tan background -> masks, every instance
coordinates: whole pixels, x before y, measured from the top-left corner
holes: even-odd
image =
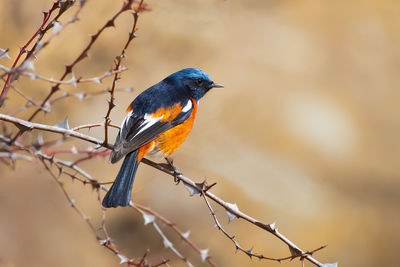
[[[212,190],[228,202],[236,202],[240,209],[267,223],[275,221],[279,229],[303,249],[313,249],[325,243],[328,247],[314,256],[322,262],[339,262],[339,266],[398,266],[399,233],[400,175],[400,118],[400,77],[400,4],[396,1],[182,1],[148,1],[152,11],[140,16],[138,36],[134,41],[123,64],[130,68],[122,76],[119,87],[132,86],[136,92],[116,94],[117,108],[112,111],[112,121],[118,124],[123,120],[125,106],[140,92],[169,74],[185,67],[197,67],[203,69],[217,82],[225,84],[226,89],[214,89],[201,102],[195,127],[187,141],[175,155],[175,164],[188,176],[200,181],[205,177],[218,185]],[[68,205],[59,189],[38,163],[27,164],[20,162],[15,172],[0,164],[0,266],[118,266],[118,258],[99,246],[83,221]],[[182,185],[177,187],[163,174],[144,165],[139,168],[134,187],[134,200],[160,212],[184,230],[191,230],[191,238],[203,248],[210,247],[210,253],[221,266],[299,266],[298,261],[279,263],[254,260],[234,251],[233,244],[213,228],[213,223],[203,202],[198,197],[190,198]],[[94,32],[120,8],[120,0],[89,0],[80,17],[80,21],[65,29],[39,56],[35,66],[38,74],[58,78],[62,74],[65,64],[71,63],[88,41],[88,35]],[[162,257],[171,259],[171,266],[185,266],[163,247],[160,238],[150,226],[143,226],[141,216],[129,210],[118,209],[108,211],[110,232],[123,252],[131,256],[140,257],[148,247],[151,251],[149,259],[155,262]],[[41,10],[47,10],[52,2],[47,0],[0,0],[0,48],[10,48],[10,56],[15,59],[18,45],[24,44],[42,21]],[[116,21],[116,29],[108,29],[92,49],[90,57],[75,69],[75,75],[87,77],[98,75],[107,70],[125,41],[133,16],[125,14]],[[73,98],[57,103],[50,114],[38,116],[36,121],[51,124],[62,121],[67,115],[72,126],[102,121],[106,110],[106,94],[83,102]],[[287,247],[269,235],[237,219],[228,225],[224,210],[218,210],[219,219],[243,246],[269,256],[288,256]],[[64,178],[66,187],[79,205],[97,222],[101,213],[95,195],[91,190]],[[83,168],[101,180],[112,181],[120,165],[110,165],[102,158],[82,164]],[[51,88],[47,83],[22,78],[13,84],[38,100]],[[111,79],[106,79],[102,85],[62,86],[68,92],[94,91],[110,87]],[[200,265],[199,257],[166,230],[179,249],[196,265]],[[15,94],[9,93],[10,99],[1,113],[10,112],[24,101]],[[63,146],[88,147],[81,142],[71,141]],[[89,133],[102,139],[102,130],[94,130]],[[10,67],[12,60],[1,59],[0,64]],[[66,20],[77,7],[73,8],[61,21]],[[32,111],[19,114],[25,119]]]

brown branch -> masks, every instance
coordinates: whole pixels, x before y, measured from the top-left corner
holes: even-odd
[[[134,19],[131,32],[130,31],[129,36],[119,56],[116,57],[115,62],[115,70],[119,70],[121,65],[122,59],[125,58],[125,53],[131,42],[135,37],[135,33],[137,28],[137,23],[139,15],[139,12],[142,10],[143,0],[140,0],[140,2],[133,15]],[[114,93],[117,82],[120,78],[120,77],[119,73],[114,73],[114,77],[110,91],[110,99],[108,102],[108,109],[105,116],[104,129],[105,133],[104,134],[104,143],[108,143],[108,127],[111,122],[110,116],[111,112],[111,110],[115,107],[114,100]]]
[[[99,123],[95,124],[88,124],[75,127],[71,130],[75,131],[85,129],[90,129],[96,127],[104,126],[104,123]],[[112,124],[109,124],[110,127],[114,127],[115,128],[120,129],[120,126]]]
[[[36,37],[43,31],[44,27],[50,18],[52,14],[52,12],[59,8],[59,7],[61,0],[57,0],[59,1],[54,2],[52,6],[47,12],[43,12],[44,16],[43,20],[39,28],[27,42],[27,43],[23,45],[20,49],[18,54],[12,65],[11,69],[14,69],[18,63],[19,60],[23,54],[27,52],[27,48]],[[3,105],[5,98],[9,88],[9,84],[13,75],[13,73],[9,73],[7,76],[6,82],[4,84],[2,91],[0,95],[0,107]]]
[[[127,262],[129,266],[130,265],[141,267],[154,267],[152,265],[148,264],[146,259],[147,253],[140,259],[129,258],[120,252],[112,241],[105,226],[105,213],[103,210],[103,215],[101,225],[102,223],[102,228],[103,232],[106,237],[105,241],[98,235],[96,230],[89,217],[86,215],[79,209],[74,200],[70,197],[63,184],[57,177],[43,159],[42,162],[45,168],[49,173],[53,179],[58,185],[62,191],[67,200],[69,204],[88,225],[91,230],[95,236],[96,240],[98,240],[100,244],[106,248],[111,251],[121,259],[121,263]],[[165,264],[170,260],[163,260],[154,266],[160,266]],[[100,202],[100,197],[99,188],[97,189],[98,195],[98,199]]]
[[[237,209],[233,209],[228,203],[219,198],[219,197],[208,191],[204,191],[204,195],[211,199],[216,203],[237,217],[241,218],[254,225],[272,234],[279,239],[289,247],[292,254],[296,254],[295,257],[304,256],[304,260],[305,259],[317,266],[321,267],[324,265],[315,259],[310,255],[306,255],[306,253],[300,249],[291,241],[278,231],[274,226],[274,224],[265,224],[244,213]],[[175,172],[163,164],[159,164],[145,158],[143,158],[142,162],[168,174],[174,177],[177,176]],[[204,189],[190,179],[180,174],[177,178],[181,181],[186,185],[197,191],[197,193],[201,193]]]
[[[212,217],[213,217],[215,224],[218,230],[219,230],[229,239],[234,243],[236,250],[238,250],[250,257],[250,258],[255,257],[259,259],[260,260],[267,260],[276,261],[280,263],[281,262],[285,260],[292,260],[297,257],[299,257],[301,261],[302,260],[308,255],[312,255],[313,253],[322,249],[326,247],[327,246],[322,246],[318,248],[311,251],[304,252],[303,254],[298,254],[290,256],[279,258],[274,258],[265,256],[261,254],[253,253],[253,247],[247,250],[243,249],[237,241],[236,242],[235,236],[231,235],[223,228],[216,215],[215,211],[211,206],[205,194],[206,191],[202,190],[201,192],[201,196],[203,197]]]
[[[133,4],[134,0],[127,0],[123,5],[120,10],[99,29],[96,34],[92,35],[90,41],[86,47],[82,51],[71,64],[67,65],[64,72],[59,80],[60,81],[64,80],[68,74],[72,73],[72,69],[82,60],[88,56],[89,51],[95,42],[101,34],[106,28],[113,27],[116,19],[124,12],[131,9],[131,5]],[[57,83],[52,86],[50,91],[41,103],[39,108],[37,108],[29,118],[28,121],[32,121],[36,116],[42,109],[50,99],[60,88],[61,83]],[[24,132],[20,130],[14,137],[12,140],[14,141]]]
[[[94,144],[102,146],[107,148],[112,149],[112,144],[104,144],[104,142],[97,139],[93,137],[68,129],[61,128],[56,126],[51,126],[43,124],[35,123],[28,121],[20,119],[4,114],[0,114],[0,120],[7,121],[15,124],[19,128],[21,132],[27,131],[35,129],[62,134],[65,136],[69,136],[73,137],[90,142]],[[9,142],[14,143],[14,139]]]
[[[232,205],[224,201],[209,191],[204,191],[204,188],[190,179],[180,174],[177,178],[198,193],[204,192],[203,194],[228,211],[236,217],[241,218],[254,225],[272,234],[288,246],[292,255],[290,258],[300,257],[301,258],[307,260],[317,266],[322,266],[324,265],[310,255],[303,251],[277,230],[273,224],[265,224],[242,212],[238,209],[232,207]],[[114,147],[110,144],[104,144],[104,142],[93,137],[69,130],[57,127],[34,123],[18,119],[4,114],[0,114],[0,120],[4,120],[15,124],[20,127],[24,127],[25,130],[36,129],[53,132],[77,138],[111,149]],[[176,176],[175,172],[163,164],[159,164],[145,158],[142,161],[142,162],[172,176]]]
[[[63,80],[57,80],[52,78],[48,78],[37,74],[36,73],[26,72],[21,72],[20,74],[24,76],[28,76],[31,80],[36,80],[34,79],[45,81],[54,84],[71,84],[75,86],[80,83],[96,83],[101,84],[104,79],[113,75],[113,74],[120,73],[127,70],[128,68],[123,66],[116,70],[112,70],[104,73],[104,74],[90,78],[81,78],[75,79],[75,77],[74,77],[67,81]]]
[[[77,168],[75,163],[66,162],[58,159],[53,156],[51,156],[44,154],[39,151],[36,154],[42,162],[47,161],[54,165],[58,168],[59,174],[65,174],[69,176],[74,180],[80,181],[83,185],[90,184],[92,185],[94,189],[98,191],[98,200],[101,205],[101,200],[98,189],[101,189],[108,192],[108,188],[103,185],[106,183],[99,183],[88,174],[82,170]],[[154,221],[151,222],[153,226],[162,238],[163,238],[164,244],[168,244],[168,248],[173,252],[181,259],[189,265],[187,266],[193,266],[172,244],[167,238],[158,225]],[[110,249],[111,248],[116,249],[105,227],[105,217],[104,208],[102,208],[103,213],[102,220],[102,228],[105,235],[106,236],[104,240],[101,240],[101,244],[105,246]],[[89,181],[78,178],[76,174],[72,174],[64,170],[63,167],[75,170],[85,177]],[[122,261],[127,262],[132,265],[136,265],[135,261],[129,260],[126,256],[118,255]],[[142,211],[132,205],[130,206],[143,213]],[[99,236],[97,240],[100,240]]]
[[[174,232],[178,234],[182,240],[183,240],[194,250],[201,256],[201,249],[187,237],[185,233],[184,233],[173,223],[172,222],[153,210],[147,207],[143,206],[138,203],[133,203],[133,207],[140,210],[150,214],[154,216],[171,228]],[[210,266],[216,267],[217,265],[216,264],[211,257],[212,256],[207,256],[206,259]]]

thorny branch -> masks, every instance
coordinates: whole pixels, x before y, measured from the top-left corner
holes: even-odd
[[[122,5],[121,9],[98,30],[96,34],[92,35],[89,43],[75,59],[71,64],[67,65],[64,72],[58,81],[63,81],[68,75],[72,73],[73,68],[81,61],[87,57],[90,50],[93,45],[98,38],[103,32],[107,28],[115,26],[115,20],[123,13],[131,9],[132,5],[135,1],[133,0],[128,0]],[[52,86],[50,91],[38,107],[29,118],[28,121],[32,121],[40,111],[42,111],[46,104],[55,93],[60,90],[61,83],[57,83]],[[13,141],[14,141],[23,133],[20,131],[14,136]]]
[[[127,40],[119,56],[116,57],[115,62],[115,70],[119,70],[121,67],[122,59],[125,58],[125,53],[129,46],[132,40],[136,37],[135,33],[137,29],[137,23],[139,16],[139,12],[143,10],[143,0],[140,0],[140,2],[138,6],[133,14],[134,19],[131,32],[129,32],[129,35]],[[105,132],[104,137],[104,143],[108,143],[108,126],[110,125],[111,121],[110,117],[111,111],[115,106],[114,101],[114,94],[116,86],[117,83],[120,78],[119,73],[115,71],[114,77],[110,91],[110,99],[108,102],[108,108],[107,112],[105,116],[104,129]]]
[[[215,211],[211,206],[211,205],[208,200],[205,193],[206,191],[202,190],[200,193],[201,197],[204,199],[207,206],[210,211],[210,213],[214,220],[216,228],[222,232],[222,233],[234,243],[236,250],[238,250],[244,253],[251,258],[254,257],[258,258],[260,260],[267,260],[276,261],[280,263],[281,262],[285,260],[292,260],[295,258],[299,257],[302,262],[307,255],[311,255],[317,251],[318,251],[326,247],[327,246],[322,246],[318,248],[311,251],[308,251],[303,254],[297,254],[290,256],[279,258],[277,258],[267,257],[261,254],[254,253],[253,251],[253,247],[247,250],[243,249],[237,241],[236,242],[235,236],[231,235],[223,228],[216,215]],[[228,212],[229,219],[234,218],[232,217],[233,215],[237,216],[234,214],[230,216]]]
[[[41,80],[54,84],[72,84],[75,88],[78,83],[86,83],[93,82],[99,84],[101,84],[103,80],[104,79],[110,76],[127,70],[127,67],[122,67],[119,68],[119,69],[108,71],[101,75],[95,77],[89,78],[79,78],[77,79],[74,77],[67,81],[58,80],[52,79],[54,78],[49,78],[39,75],[35,73],[27,72],[21,72],[20,75],[27,76],[32,80],[39,79],[37,80]]]
[[[145,215],[149,214],[157,218],[172,229],[175,232],[179,235],[181,239],[187,243],[193,249],[203,258],[208,262],[210,266],[216,267],[217,265],[216,264],[211,257],[211,256],[204,254],[205,251],[209,251],[207,249],[203,250],[202,250],[194,243],[188,238],[190,233],[189,231],[184,233],[173,223],[158,213],[147,207],[145,207],[137,203],[133,203],[131,206],[140,212]]]
[[[0,114],[0,120],[11,122],[17,126],[21,133],[27,131],[35,129],[51,132],[62,134],[66,137],[71,136],[83,140],[90,142],[97,145],[103,146],[107,148],[112,148],[112,144],[104,144],[104,142],[97,139],[93,137],[71,130],[67,128],[63,128],[58,126],[51,126],[43,124],[35,123],[16,118],[5,114]],[[15,140],[10,140],[11,145]]]
[[[28,47],[35,38],[37,36],[44,30],[44,27],[50,18],[52,14],[56,9],[60,8],[60,4],[61,0],[57,0],[59,1],[54,2],[52,6],[47,12],[43,12],[44,17],[42,22],[39,28],[27,42],[26,44],[21,47],[19,52],[16,58],[13,63],[11,68],[14,69],[18,63],[19,60],[24,53],[27,53],[27,49]],[[13,74],[9,73],[3,87],[2,91],[0,95],[0,108],[3,104],[9,87],[9,84],[12,78]]]
[[[325,247],[325,245],[318,249],[308,252],[302,250],[286,237],[277,230],[275,223],[269,224],[265,224],[239,210],[235,203],[233,204],[226,202],[209,191],[209,188],[205,187],[205,183],[196,183],[190,179],[180,174],[177,178],[182,181],[191,194],[191,195],[202,194],[224,208],[232,218],[241,218],[250,223],[272,234],[288,246],[291,254],[291,256],[280,258],[270,258],[257,254],[253,254],[251,250],[243,250],[247,255],[269,260],[280,261],[298,258],[308,261],[319,267],[329,266],[321,263],[311,256],[313,253]],[[58,127],[34,123],[11,117],[4,114],[0,114],[0,120],[11,122],[20,127],[24,127],[27,129],[38,129],[57,133],[77,138],[111,149],[114,147],[110,144],[104,144],[104,142],[93,137],[76,132],[71,130]],[[148,159],[144,158],[142,162],[172,176],[176,176],[176,173],[167,166],[168,165],[156,163]],[[224,232],[224,234],[234,242],[237,248],[237,243],[228,233]]]
[[[120,263],[125,263],[125,262],[129,265],[140,267],[152,267],[159,266],[167,264],[169,260],[164,260],[154,265],[150,265],[146,259],[147,253],[140,259],[129,258],[120,252],[112,241],[105,227],[105,213],[103,208],[102,227],[103,233],[107,239],[102,239],[102,237],[98,234],[96,229],[92,223],[90,219],[82,210],[78,208],[74,200],[70,197],[63,184],[53,172],[46,162],[42,159],[41,161],[45,168],[49,173],[54,180],[59,186],[67,200],[70,206],[77,212],[79,216],[83,218],[85,222],[86,222],[100,244],[111,251],[119,257],[121,261]],[[98,195],[98,200],[101,204],[100,198],[99,187],[96,188]]]
[[[71,162],[61,160],[55,157],[55,155],[63,153],[73,153],[80,154],[93,153],[91,157],[99,156],[103,156],[101,153],[108,152],[110,150],[103,151],[100,153],[96,153],[96,151],[88,150],[77,150],[77,149],[53,151],[53,153],[42,153],[39,147],[35,147],[32,152],[45,166],[48,171],[51,169],[47,167],[46,161],[58,169],[58,177],[62,174],[69,176],[72,180],[76,180],[80,182],[84,185],[89,184],[99,193],[100,189],[108,192],[108,188],[104,185],[108,183],[102,183],[95,179],[89,174],[77,166],[77,165],[83,161],[78,160]],[[152,210],[137,203],[133,204],[130,206],[142,214],[146,224],[151,223],[156,231],[162,238],[165,247],[170,249],[175,254],[189,266],[193,266],[188,259],[179,252],[169,240],[155,221],[154,219],[157,218],[164,223],[169,222],[167,226],[171,227],[176,233],[183,233],[180,229],[165,218]],[[112,240],[108,234],[105,225],[105,217],[104,208],[102,208],[103,214],[102,227],[105,238],[103,239],[96,234],[96,238],[100,241],[101,245],[105,246],[109,249],[114,251],[121,260],[121,262],[129,262],[132,266],[136,264],[134,260],[130,259],[118,252]],[[82,217],[87,221],[90,227],[94,229],[87,216],[83,214],[83,212],[78,209],[74,200],[70,198],[63,186],[63,183],[57,180],[58,185],[61,186],[64,194],[67,198],[69,203],[78,213]],[[188,237],[185,233],[180,235],[192,248],[199,248]],[[214,264],[210,266],[216,266],[209,255],[207,261]],[[101,206],[101,199],[99,194],[98,196],[98,200]],[[49,173],[55,178],[54,172]],[[73,171],[74,173],[69,172],[66,169]]]

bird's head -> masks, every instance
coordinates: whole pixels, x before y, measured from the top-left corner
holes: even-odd
[[[187,68],[177,72],[173,74],[169,77],[179,82],[183,86],[185,91],[187,92],[189,96],[193,98],[197,101],[205,95],[211,88],[218,87],[223,87],[223,85],[215,83],[212,81],[208,74],[203,71],[199,69],[191,68]]]

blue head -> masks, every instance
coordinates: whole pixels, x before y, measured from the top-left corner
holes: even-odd
[[[223,87],[223,86],[212,81],[208,74],[199,69],[191,68],[186,68],[175,73],[166,78],[166,80],[171,80],[177,83],[183,87],[185,91],[189,96],[197,101],[205,95],[211,88],[218,87]]]

